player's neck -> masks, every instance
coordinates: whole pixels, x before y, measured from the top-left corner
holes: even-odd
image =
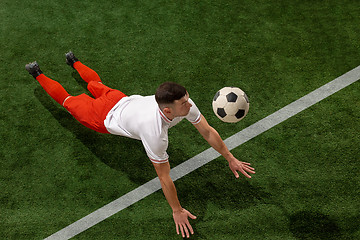
[[[172,113],[163,112],[163,113],[171,122],[174,118],[174,117]]]
[[[172,114],[167,113],[161,109],[159,107],[160,116],[161,114],[162,119],[169,123],[173,120],[172,115]]]

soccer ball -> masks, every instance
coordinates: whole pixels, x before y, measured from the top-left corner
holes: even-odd
[[[235,87],[224,87],[217,92],[214,97],[212,104],[213,110],[216,116],[221,120],[225,122],[231,123],[235,123],[239,121],[245,117],[248,112],[249,108],[249,101],[247,96],[244,91],[239,88]]]

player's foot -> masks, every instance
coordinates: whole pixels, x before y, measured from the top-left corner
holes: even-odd
[[[29,73],[30,74],[36,79],[36,77],[38,77],[41,73],[42,75],[42,71],[41,71],[39,66],[37,62],[35,60],[34,62],[26,64],[25,67],[25,68]]]
[[[74,68],[73,66],[75,62],[79,61],[75,56],[72,51],[69,51],[69,52],[65,54],[66,58],[66,63],[69,65]]]

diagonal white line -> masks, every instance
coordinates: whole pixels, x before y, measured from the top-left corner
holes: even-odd
[[[235,148],[284,121],[302,111],[360,79],[360,65],[352,70],[328,83],[299,99],[279,110],[250,126],[235,134],[228,138],[224,141],[230,150]],[[159,190],[161,186],[157,177],[150,181],[104,206],[48,237],[46,240],[65,239],[71,238],[111,216],[137,202],[151,194]],[[220,156],[213,148],[209,148],[201,153],[189,159],[183,163],[173,168],[170,174],[173,182]]]

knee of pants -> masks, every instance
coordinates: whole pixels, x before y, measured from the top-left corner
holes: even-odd
[[[97,98],[103,95],[108,92],[108,91],[112,89],[106,86],[100,82],[90,81],[87,87],[89,91],[90,91],[95,98]]]

